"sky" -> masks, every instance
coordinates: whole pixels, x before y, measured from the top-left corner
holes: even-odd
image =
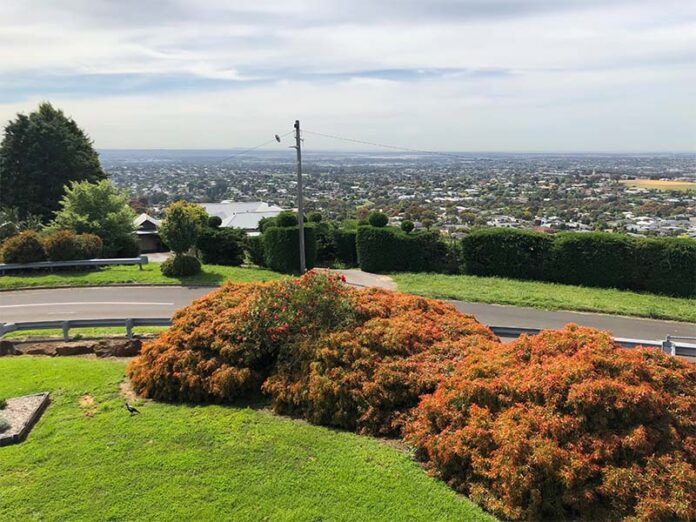
[[[173,0],[41,0],[0,0],[0,125],[4,125],[19,112],[29,113],[42,101],[49,101],[75,119],[100,148],[249,148],[291,130],[295,118],[308,130],[361,140],[429,150],[536,152],[696,152],[696,1],[692,0]],[[304,147],[319,149],[370,148],[307,134]]]

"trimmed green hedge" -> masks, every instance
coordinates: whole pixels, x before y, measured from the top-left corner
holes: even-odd
[[[277,227],[273,226],[266,229],[262,235],[265,261],[268,267],[276,271],[284,273],[299,273],[299,234],[298,227]],[[315,267],[317,249],[315,228],[306,224],[304,228],[306,265],[307,269]]]
[[[262,235],[258,235],[256,236],[247,236],[245,244],[245,251],[249,262],[260,267],[266,267]]]
[[[551,265],[547,271],[549,279],[561,283],[594,287],[605,287],[625,289],[633,286],[635,270],[635,240],[629,236],[621,234],[596,232],[588,233],[574,233],[570,232],[555,235],[551,252]]]
[[[634,282],[634,289],[685,297],[696,296],[696,241],[683,238],[661,238],[657,239],[642,239],[636,240],[636,248]]]
[[[237,266],[241,265],[244,259],[244,247],[246,234],[242,229],[232,227],[216,228],[207,227],[199,236],[196,246],[200,250],[203,261],[208,264],[212,264],[232,266]]]
[[[337,261],[347,266],[357,266],[358,262],[356,243],[357,230],[334,229],[333,234],[333,240],[335,248],[335,256]]]
[[[423,232],[407,234],[401,230],[393,227],[375,227],[368,225],[358,227],[356,239],[356,247],[359,265],[365,271],[378,273],[403,271],[420,272],[439,272],[448,271],[451,256],[447,245],[442,242],[438,233],[434,232]]]
[[[496,276],[521,279],[543,279],[550,249],[553,243],[553,238],[547,234],[529,231],[499,228],[476,229],[462,239],[462,259],[466,273],[485,276]]]

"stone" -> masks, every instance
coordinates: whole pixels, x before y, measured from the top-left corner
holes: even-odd
[[[18,355],[20,353],[16,349],[14,343],[8,340],[4,340],[0,339],[0,356],[14,355]]]

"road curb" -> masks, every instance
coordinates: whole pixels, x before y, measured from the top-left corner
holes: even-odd
[[[35,290],[73,289],[88,288],[107,288],[130,287],[163,287],[186,288],[209,288],[213,289],[218,288],[222,285],[207,285],[203,284],[199,285],[186,285],[170,283],[114,283],[110,284],[70,285],[35,286],[12,288],[0,288],[0,293],[5,292],[11,292]]]

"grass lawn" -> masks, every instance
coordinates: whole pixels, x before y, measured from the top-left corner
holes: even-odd
[[[0,289],[9,289],[42,286],[48,287],[98,285],[132,283],[186,285],[204,285],[217,286],[228,280],[232,280],[240,282],[276,280],[285,276],[269,270],[249,267],[235,267],[215,265],[204,265],[201,273],[193,276],[178,278],[165,277],[161,272],[159,263],[152,263],[144,266],[142,271],[136,266],[111,266],[89,271],[56,273],[38,272],[16,275],[8,275],[0,276]]]
[[[428,475],[406,453],[375,439],[315,426],[260,410],[242,407],[176,405],[150,402],[138,405],[142,415],[130,417],[125,410],[118,390],[126,367],[123,361],[76,358],[0,357],[0,398],[50,390],[53,401],[25,443],[0,448],[0,520],[15,521],[112,520],[351,520],[494,520],[474,505]],[[86,394],[94,400],[93,405],[80,404]]]
[[[97,328],[76,328],[70,329],[70,334],[71,340],[75,340],[96,337],[116,337],[123,338],[127,330],[123,327],[99,327]],[[64,332],[60,329],[45,329],[43,330],[24,330],[11,332],[2,337],[5,339],[20,339],[38,337],[58,337],[62,339]],[[161,327],[155,326],[153,327],[133,327],[133,333],[137,335],[155,335],[161,333],[169,327]]]
[[[416,274],[392,274],[401,291],[437,298],[532,307],[550,310],[565,310],[586,311],[633,316],[696,322],[696,299],[677,298],[610,289],[591,288],[532,281],[522,281],[492,277],[482,277],[462,275]]]

